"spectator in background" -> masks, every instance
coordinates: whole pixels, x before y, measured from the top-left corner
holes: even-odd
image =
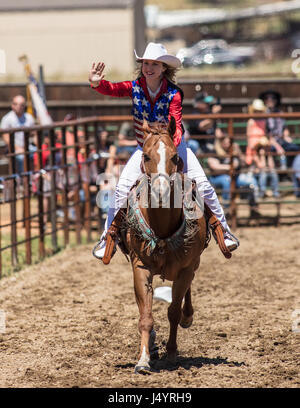
[[[254,148],[256,153],[253,160],[255,164],[255,168],[258,175],[258,181],[260,190],[259,195],[262,198],[266,197],[266,191],[267,187],[268,179],[270,179],[270,184],[274,198],[280,197],[278,190],[278,182],[279,182],[277,173],[275,169],[275,164],[273,156],[270,154],[271,148],[271,144],[269,140],[263,136]]]
[[[100,207],[101,211],[103,226],[105,222],[110,205],[112,205],[111,200],[112,200],[114,191],[119,178],[122,171],[124,167],[129,159],[131,155],[128,150],[124,150],[118,153],[117,153],[113,160],[112,166],[109,167],[109,171],[106,171],[106,173],[109,177],[100,183],[100,190],[97,199],[98,206]]]
[[[297,198],[300,198],[300,154],[298,154],[295,158],[293,162],[292,169],[293,167],[293,179],[294,189],[294,193]]]
[[[229,174],[230,170],[230,138],[226,135],[224,135],[215,141],[214,149],[211,153],[218,156],[216,157],[208,157],[208,164],[211,174],[209,180],[215,188],[221,188],[222,192],[223,206],[229,208],[231,179]],[[257,207],[258,186],[257,181],[250,171],[241,172],[242,169],[247,170],[243,153],[237,143],[233,143],[233,163],[235,171],[237,172],[236,177],[236,188],[240,189],[241,193],[245,195],[248,200],[252,217],[259,215]]]
[[[246,129],[247,136],[246,159],[246,164],[250,166],[253,162],[253,160],[257,153],[255,149],[256,146],[262,138],[266,137],[267,132],[266,125],[266,118],[256,119],[250,118],[247,123],[247,131]],[[263,113],[266,111],[266,107],[261,99],[255,99],[249,107],[248,110],[250,114],[257,113]]]
[[[217,127],[217,121],[209,118],[205,119],[200,119],[189,122],[189,130],[188,128],[189,136],[187,142],[187,144],[196,155],[197,152],[204,153],[208,153],[214,150],[214,146],[215,138],[218,138],[222,136],[222,132],[220,128]],[[201,92],[196,94],[194,101],[194,113],[202,114],[217,113],[221,112],[222,108],[220,101],[204,92]],[[204,138],[199,140],[193,139],[193,135],[201,135],[205,136]]]
[[[0,127],[4,129],[18,128],[21,127],[26,126],[30,127],[35,125],[35,120],[31,114],[25,112],[26,103],[25,99],[22,95],[18,95],[13,98],[11,106],[12,110],[4,116],[1,121]],[[24,170],[24,131],[14,133],[15,147],[15,153],[18,153],[15,157],[16,161],[16,172],[21,174]],[[36,150],[35,135],[33,135],[33,139],[29,145],[29,149],[32,153]],[[9,133],[3,134],[3,139],[7,146],[9,146],[10,140]]]
[[[49,133],[46,133],[41,147],[41,169],[39,166],[39,153],[35,152],[33,155],[34,170],[39,170],[44,169],[44,172],[35,173],[32,178],[32,189],[35,194],[40,194],[39,188],[40,186],[39,180],[41,176],[43,179],[43,204],[44,210],[43,214],[44,222],[44,226],[46,229],[46,225],[49,215],[49,201],[51,194],[51,181],[50,158],[50,148],[51,146]],[[55,145],[54,166],[59,166],[61,163],[61,151],[62,145],[56,138]],[[56,169],[56,187],[61,189],[61,182],[62,176],[60,171]]]
[[[290,135],[289,129],[287,128],[285,119],[281,118],[267,118],[267,134],[269,135],[272,147],[270,151],[277,152],[280,156],[281,169],[285,169],[287,167],[291,167],[295,156],[286,156],[284,152],[299,152],[299,148],[293,141]],[[267,90],[260,94],[260,99],[262,99],[266,107],[266,112],[275,113],[282,112],[281,105],[281,93],[271,90]]]
[[[121,126],[118,134],[117,145],[117,154],[118,154],[124,151],[129,152],[131,155],[136,149],[137,145],[137,141],[135,136],[135,132],[133,126],[133,122],[123,122]]]

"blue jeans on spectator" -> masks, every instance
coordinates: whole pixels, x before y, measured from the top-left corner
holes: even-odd
[[[294,193],[297,198],[300,198],[300,154],[298,154],[295,158],[293,162],[293,177]]]
[[[297,198],[300,198],[300,178],[295,176],[294,174],[293,177],[293,181],[294,189],[294,193]]]
[[[248,173],[243,173],[239,174],[236,180],[236,186],[239,190],[244,188],[251,191],[248,191],[244,193],[246,194],[249,204],[251,207],[256,206],[257,202],[256,202],[258,195],[259,188],[258,187],[258,183],[256,179],[253,174],[250,172]]]
[[[283,141],[279,141],[279,143],[286,153],[287,152],[299,152],[300,150],[299,146],[293,143],[285,142],[287,141],[281,140]],[[292,156],[286,156],[285,160],[286,162],[286,166],[290,168],[292,166],[295,156],[291,155]],[[276,152],[276,150],[274,146],[271,147],[271,152]]]
[[[225,174],[219,174],[221,175],[211,176],[209,179],[209,180],[214,187],[218,189],[219,187],[222,191],[222,199],[225,201],[229,201],[230,197],[230,187],[231,179],[229,175]]]
[[[15,169],[17,174],[24,172],[24,154],[17,154],[15,157]]]
[[[277,171],[267,171],[261,170],[258,176],[258,179],[260,191],[260,195],[262,198],[265,194],[267,186],[268,180],[270,180],[270,185],[273,192],[273,196],[275,197],[279,197],[278,186],[278,176],[276,172]]]
[[[200,147],[200,145],[198,141],[194,139],[189,139],[185,142],[187,143],[187,147],[191,149],[194,154],[196,155],[196,154]]]
[[[15,159],[16,173],[19,174],[23,172],[24,172],[24,154],[17,154],[15,157]],[[30,151],[29,158],[29,159],[32,164],[33,159],[33,155],[36,150],[37,150],[36,146],[32,145],[29,145],[29,153]]]
[[[236,188],[241,189],[243,188],[250,189],[250,192],[246,192],[247,198],[251,207],[256,205],[256,198],[258,190],[258,184],[256,178],[250,173],[242,173],[237,176],[236,182]],[[215,188],[222,188],[222,199],[225,201],[229,201],[230,197],[230,191],[231,177],[226,174],[220,174],[222,175],[212,176],[209,178],[211,182]],[[226,203],[225,206],[226,208]]]

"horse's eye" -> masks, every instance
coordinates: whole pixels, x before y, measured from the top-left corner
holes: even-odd
[[[150,157],[148,155],[144,154],[144,160],[145,162],[150,161]]]
[[[178,162],[178,156],[176,153],[171,159],[174,164],[177,164]]]

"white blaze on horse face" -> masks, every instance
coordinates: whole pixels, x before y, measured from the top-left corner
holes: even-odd
[[[166,148],[165,144],[161,141],[159,143],[159,147],[157,151],[160,157],[160,160],[158,164],[157,171],[158,173],[162,174],[166,174]]]
[[[164,143],[160,140],[158,147],[157,152],[159,156],[159,161],[157,165],[157,173],[153,175],[152,179],[151,208],[158,208],[161,202],[162,207],[166,208],[170,208],[170,191],[167,171],[166,170],[166,147]]]

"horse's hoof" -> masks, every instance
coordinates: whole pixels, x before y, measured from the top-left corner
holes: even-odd
[[[181,323],[179,323],[182,328],[188,328],[192,325],[193,321],[193,316],[187,317],[183,315],[182,316],[180,322]]]
[[[134,373],[137,374],[150,375],[151,373],[151,367],[149,366],[137,366],[139,365],[135,366]]]
[[[178,352],[173,353],[167,354],[166,359],[167,362],[171,365],[175,365],[177,361],[177,358]]]
[[[159,351],[158,347],[154,348],[150,351],[150,360],[155,360],[159,359]]]

